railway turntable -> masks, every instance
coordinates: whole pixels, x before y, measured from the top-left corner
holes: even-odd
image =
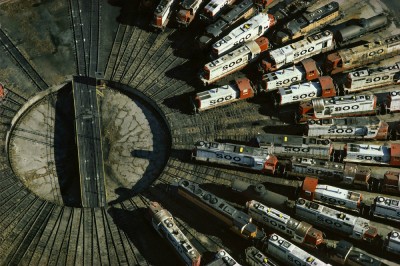
[[[90,79],[79,77],[74,77],[72,85],[73,89],[75,116],[75,121],[76,139],[78,150],[81,195],[82,207],[101,207],[106,205],[105,180],[103,155],[101,137],[101,129],[96,86],[90,83]]]

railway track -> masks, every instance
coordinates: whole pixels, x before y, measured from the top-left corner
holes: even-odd
[[[134,80],[136,80],[139,76],[143,80],[147,75],[151,69],[147,67],[152,64],[150,63],[156,64],[160,54],[164,54],[162,53],[171,46],[171,41],[169,40],[174,32],[176,31],[172,29],[168,28],[161,34],[152,34],[145,43],[142,47],[135,60],[135,61],[140,62],[138,66],[136,66],[133,64],[129,64],[129,69],[125,69],[124,75],[125,79],[123,80],[126,84],[130,84]],[[132,73],[132,75],[128,75],[128,73]],[[137,83],[140,84],[140,81]]]
[[[12,57],[17,65],[30,80],[35,87],[37,91],[41,91],[45,90],[50,86],[46,83],[41,76],[21,53],[18,48],[11,40],[5,32],[0,28],[0,43],[11,57]]]
[[[69,2],[71,26],[72,28],[74,38],[76,69],[78,75],[95,78],[95,73],[99,71],[98,66],[99,49],[101,48],[101,44],[99,40],[101,23],[100,19],[101,1],[99,0],[82,1],[78,0],[70,0]]]
[[[167,99],[206,88],[195,88],[187,78],[173,77],[172,69],[184,77],[187,58],[176,53],[187,45],[191,35],[187,32],[177,37],[176,30],[168,28],[162,33],[152,33],[141,27],[118,23],[115,35],[109,46],[109,56],[100,59],[104,40],[110,38],[103,35],[103,15],[108,14],[105,2],[98,0],[70,0],[68,4],[74,41],[76,71],[78,75],[92,77],[104,67],[106,79],[125,84],[137,89],[153,99],[161,108],[170,124],[174,151],[159,179],[143,195],[138,195],[109,207],[80,209],[57,205],[41,200],[29,192],[9,169],[7,154],[0,154],[0,229],[0,248],[5,254],[0,260],[0,264],[51,265],[100,264],[157,265],[176,264],[179,260],[171,254],[170,248],[156,233],[144,216],[149,199],[158,201],[173,214],[178,225],[201,252],[214,252],[221,247],[234,254],[243,253],[243,246],[247,244],[222,226],[212,226],[199,222],[204,220],[204,215],[190,203],[186,203],[172,192],[174,181],[183,178],[206,186],[229,189],[232,180],[239,179],[253,184],[265,182],[293,187],[297,181],[247,172],[235,169],[180,160],[182,150],[190,151],[195,141],[202,139],[229,139],[233,141],[246,141],[265,126],[281,126],[283,122],[269,119],[259,111],[263,104],[244,101],[196,115],[191,115],[179,109],[180,101],[171,106],[164,103]],[[21,128],[15,131],[13,138],[21,137],[46,144],[47,160],[52,161],[54,144],[50,120],[42,132]],[[38,91],[49,87],[14,45],[7,45],[6,50],[32,82]],[[11,94],[8,100],[0,109],[1,123],[1,133],[5,133],[9,123],[17,110],[30,98]],[[0,43],[5,46],[4,42],[11,41],[1,30]],[[194,73],[197,68],[189,64],[188,69]],[[54,112],[50,103],[47,112]],[[221,191],[223,199],[226,191]]]

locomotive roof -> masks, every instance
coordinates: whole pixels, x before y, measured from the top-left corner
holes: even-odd
[[[251,41],[244,44],[244,45],[239,47],[231,52],[213,61],[209,62],[206,66],[210,68],[209,69],[217,67],[222,65],[226,63],[225,62],[233,58],[235,58],[255,49],[259,48],[258,44],[254,41]]]
[[[306,13],[304,16],[305,19],[310,23],[311,23],[324,17],[338,10],[339,10],[339,3],[335,1],[333,1],[321,7],[311,12]]]
[[[277,145],[286,144],[303,144],[304,140],[304,137],[295,135],[289,135],[271,134],[259,134],[258,136],[257,134],[257,139],[258,143],[260,143],[260,147],[262,144],[272,144]]]
[[[221,249],[216,253],[215,258],[220,259],[222,259],[224,263],[223,265],[232,265],[234,266],[239,265],[233,258],[230,254],[223,249]]]
[[[258,26],[263,24],[263,21],[268,20],[269,20],[269,17],[267,13],[260,13],[253,17],[249,20],[241,24],[241,25],[237,27],[233,30],[231,32],[228,36],[232,34],[235,37],[243,33],[248,31],[253,28],[257,28]]]
[[[391,91],[393,92],[389,92],[390,99],[393,101],[394,100],[399,100],[400,98],[400,91]]]
[[[296,42],[277,49],[275,49],[269,52],[270,57],[274,59],[276,63],[277,62],[283,62],[286,57],[286,55],[291,54],[296,50],[312,43],[316,43],[320,41],[322,39],[326,39],[329,35],[329,38],[332,38],[332,32],[328,30],[325,30],[325,31],[313,34],[308,36],[304,39]]]
[[[280,87],[279,92],[283,97],[283,95],[296,94],[300,94],[308,92],[313,89],[317,91],[321,88],[320,83],[319,81],[308,81],[310,82],[306,82],[299,84],[292,85],[289,87],[285,88],[281,88]]]
[[[271,58],[272,59],[277,63],[284,62],[287,54],[293,54],[294,49],[295,48],[290,45],[288,45],[271,51],[270,50],[269,54]]]
[[[327,265],[321,261],[317,258],[311,255],[307,252],[293,244],[285,239],[274,233],[270,237],[268,243],[273,245],[277,247],[285,253],[285,254],[290,253],[295,256],[299,259],[304,262],[306,262],[310,265]]]
[[[272,208],[269,207],[257,201],[253,200],[252,202],[255,209],[260,210],[260,211],[276,217],[279,217],[279,220],[281,220],[285,222],[290,219],[290,216],[276,209]]]
[[[318,105],[322,105],[322,109],[324,105],[325,106],[329,106],[339,104],[353,103],[358,102],[362,102],[369,101],[375,97],[374,95],[348,95],[344,96],[337,96],[329,98],[322,98],[312,99],[312,103],[314,107],[314,108],[318,108]]]
[[[181,4],[181,6],[185,9],[190,9],[194,7],[197,2],[201,1],[203,0],[183,0]]]
[[[288,31],[292,34],[294,34],[299,31],[306,26],[331,14],[339,10],[339,5],[338,3],[333,1],[311,12],[307,12],[302,16],[296,19],[294,19],[288,22],[285,26]]]
[[[384,145],[363,144],[354,143],[347,143],[347,152],[350,153],[350,152],[363,154],[363,153],[367,152],[368,156],[372,154],[381,156],[390,155],[389,148],[388,146]]]
[[[222,15],[220,19],[219,19],[214,23],[210,25],[206,28],[206,32],[211,36],[216,37],[220,35],[228,24],[229,22],[229,24],[234,20],[243,14],[253,6],[253,1],[251,0],[245,0],[236,6],[230,11],[226,14]]]
[[[253,6],[253,1],[251,0],[245,0],[240,3],[241,4],[236,5],[233,9],[226,14],[221,16],[221,18],[227,22],[230,22],[235,19],[251,7]]]
[[[199,253],[194,247],[183,233],[176,224],[173,217],[169,211],[165,209],[157,202],[152,202],[149,206],[150,212],[154,219],[163,224],[164,228],[168,231],[170,235],[175,241],[179,245],[185,250],[187,255],[193,259],[200,257]]]
[[[336,187],[325,185],[318,184],[316,187],[316,193],[318,190],[318,192],[331,195],[335,195],[336,197],[341,198],[348,199],[353,201],[357,201],[360,199],[361,195],[360,193],[350,191]]]
[[[348,125],[355,126],[371,126],[369,125],[378,126],[381,122],[381,120],[376,116],[370,116],[368,117],[359,117],[337,118],[326,119],[314,120],[308,120],[308,125],[309,127],[325,125],[328,126],[335,126],[333,125],[342,126]]]
[[[317,166],[321,167],[326,168],[337,170],[343,170],[344,168],[344,164],[335,162],[318,159],[301,157],[292,157],[291,160],[293,164],[297,164],[310,165],[317,167]]]
[[[241,145],[239,145],[227,143],[207,142],[203,141],[204,145],[201,145],[201,141],[197,143],[200,145],[195,144],[198,149],[202,149],[217,150],[236,153],[252,155],[257,156],[265,156],[265,157],[269,155],[268,151],[264,149]]]
[[[245,252],[247,256],[251,256],[252,257],[257,261],[261,263],[265,263],[262,265],[266,265],[268,264],[264,264],[269,262],[269,259],[260,251],[253,246],[246,248]]]
[[[206,8],[204,9],[213,10],[217,7],[223,4],[224,4],[225,0],[212,0],[204,7]]]
[[[369,226],[369,221],[363,218],[358,217],[327,207],[317,203],[300,198],[296,201],[296,208],[300,208],[305,209],[309,212],[316,214],[322,214],[325,216],[327,216],[336,220],[342,220],[344,223],[349,224],[353,226],[357,224],[362,226],[363,227]]]
[[[380,47],[390,47],[396,45],[400,42],[400,34],[396,35],[385,38],[383,41],[377,41],[371,42],[364,44],[351,48],[343,49],[338,52],[343,62],[347,62],[347,61],[351,62],[353,59],[354,55],[363,52],[367,51],[373,48]]]
[[[400,70],[400,62],[397,62],[397,63],[387,66],[380,66],[380,67],[364,69],[351,72],[347,75],[351,78],[357,78],[364,77],[377,74],[384,72],[388,73],[395,72],[399,72]]]
[[[166,12],[168,7],[171,5],[174,0],[161,0],[161,1],[156,8],[155,13],[157,15],[158,15],[162,14]]]
[[[318,145],[328,145],[332,142],[330,140],[317,138],[300,136],[294,135],[269,134],[268,134],[259,134],[256,138],[257,143],[261,147],[265,145],[266,144],[272,144],[276,146],[284,145],[304,145],[302,144],[309,145],[315,144]]]
[[[303,71],[302,72],[303,67],[298,65],[294,65],[287,68],[279,70],[273,71],[275,72],[270,72],[264,75],[263,78],[263,79],[267,81],[267,82],[282,79],[286,79],[292,76],[296,76],[302,73]]]
[[[220,87],[215,88],[205,91],[197,93],[196,95],[201,101],[212,98],[217,98],[225,96],[230,94],[234,89],[232,85],[228,84],[229,85],[224,85]]]
[[[182,180],[184,181],[179,182],[179,187],[184,189],[190,193],[199,200],[209,206],[223,214],[223,215],[231,217],[234,224],[239,228],[244,227],[242,226],[247,225],[251,228],[254,226],[254,232],[256,228],[255,225],[251,224],[251,217],[247,214],[243,212],[238,210],[232,206],[224,200],[205,190],[201,189],[198,184],[186,180]]]
[[[393,230],[390,234],[389,239],[390,242],[398,242],[396,243],[400,244],[400,231]]]
[[[396,199],[388,198],[390,197],[377,196],[375,199],[375,203],[378,205],[385,205],[383,206],[393,207],[399,209],[400,207],[400,201]]]

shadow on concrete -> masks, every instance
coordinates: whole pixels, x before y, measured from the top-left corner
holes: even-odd
[[[150,220],[145,218],[147,210],[142,208],[130,211],[112,207],[108,209],[108,213],[112,218],[117,227],[123,231],[138,250],[148,264],[157,266],[174,265],[179,265],[180,261],[178,257],[169,245],[167,241],[160,236],[152,226]],[[138,258],[139,265],[147,264],[143,261],[140,264],[140,255]]]
[[[115,192],[119,197],[108,202],[108,204],[115,204],[121,202],[134,196],[146,189],[157,179],[162,172],[168,160],[171,146],[171,136],[168,128],[160,114],[151,105],[146,102],[146,99],[137,97],[139,96],[128,93],[127,94],[140,108],[141,104],[147,108],[141,108],[146,118],[149,122],[150,129],[153,134],[152,138],[153,144],[153,151],[135,150],[131,151],[130,156],[144,159],[148,159],[149,163],[140,179],[131,187],[125,187],[121,186],[115,189]],[[107,176],[114,175],[109,165],[105,163],[105,169]],[[107,151],[109,147],[102,149],[105,151],[104,158],[108,159]],[[160,128],[166,134],[159,137],[158,135]],[[154,120],[155,116],[159,123],[151,123],[150,121]],[[165,153],[161,159],[159,155]],[[105,141],[109,143],[109,140]]]
[[[75,122],[74,107],[72,91],[72,84],[70,83],[58,92],[55,107],[55,117],[54,148],[55,166],[63,202],[66,206],[81,207],[80,178],[79,171],[78,152],[75,139]]]

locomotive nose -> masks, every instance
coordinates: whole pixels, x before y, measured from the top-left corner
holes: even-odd
[[[178,14],[178,16],[180,20],[180,21],[184,22],[188,22],[189,21],[190,13],[188,10],[180,10]]]
[[[275,18],[272,14],[268,14],[268,15],[270,22],[270,27],[274,26],[274,24],[275,26],[277,22]]]

